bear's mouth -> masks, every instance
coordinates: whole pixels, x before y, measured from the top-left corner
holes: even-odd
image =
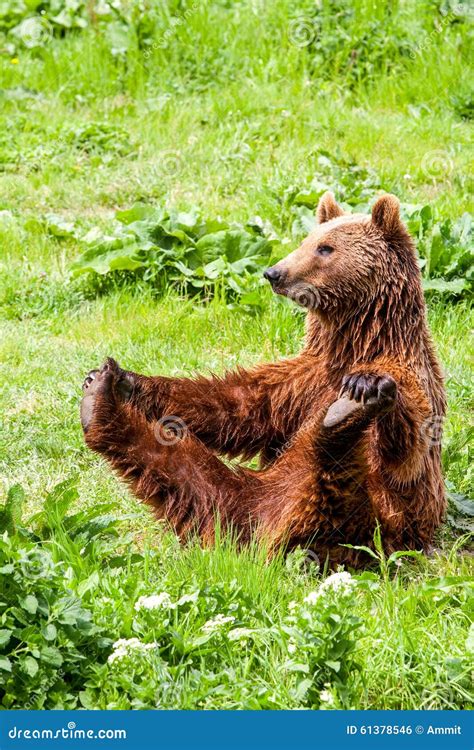
[[[273,287],[273,291],[276,293],[286,297],[305,309],[312,310],[318,309],[321,305],[321,296],[317,288],[311,284],[305,283],[296,283],[286,287]]]
[[[287,270],[279,268],[278,264],[266,270],[263,275],[270,282],[273,292],[281,296],[287,297],[302,307],[311,310],[315,310],[319,308],[321,303],[321,298],[318,289],[313,285],[305,281],[295,280],[289,280]]]

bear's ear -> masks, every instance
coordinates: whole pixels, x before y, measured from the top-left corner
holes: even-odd
[[[332,219],[342,216],[344,213],[343,209],[338,205],[332,192],[328,191],[321,196],[316,211],[317,220],[319,224],[324,223]]]
[[[376,201],[372,209],[372,222],[382,231],[384,235],[393,235],[401,228],[400,209],[400,204],[398,198],[391,194],[385,194]]]

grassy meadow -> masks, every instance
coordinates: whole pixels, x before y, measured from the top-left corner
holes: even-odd
[[[472,9],[447,2],[299,2],[254,0],[156,3],[125,2],[123,14],[90,15],[90,3],[80,4],[70,28],[57,20],[46,1],[42,17],[8,2],[0,12],[0,406],[0,578],[0,703],[2,708],[369,709],[473,708],[472,505],[472,322],[466,230],[472,208],[472,72],[468,64],[472,43]],[[268,257],[281,257],[295,246],[309,224],[318,194],[331,187],[348,208],[367,207],[379,189],[396,193],[419,238],[431,328],[446,375],[449,407],[442,455],[451,510],[431,556],[385,558],[380,550],[372,568],[321,590],[324,571],[306,563],[304,551],[267,561],[263,549],[236,551],[232,540],[221,538],[213,550],[179,544],[84,445],[78,415],[84,373],[111,355],[124,367],[149,374],[186,375],[228,369],[291,355],[302,347],[304,316],[288,301],[275,298],[260,281],[262,256],[255,265],[185,269],[186,260],[141,262],[114,217],[137,203],[179,213],[176,226],[191,214],[235,229],[239,242],[265,240]],[[107,252],[107,273],[72,273],[76,260],[99,247]]]

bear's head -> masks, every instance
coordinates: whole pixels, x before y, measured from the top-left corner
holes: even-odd
[[[412,295],[418,299],[421,292],[420,274],[412,241],[400,218],[398,199],[389,193],[378,198],[370,215],[346,213],[336,202],[332,193],[328,192],[321,197],[317,210],[318,227],[302,242],[300,247],[265,271],[264,275],[276,293],[286,296],[303,306],[324,316],[351,313],[372,307],[371,302],[379,306],[382,299],[398,300],[406,302]]]

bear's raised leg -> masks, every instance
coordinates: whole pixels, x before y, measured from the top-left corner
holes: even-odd
[[[231,525],[242,539],[249,539],[250,520],[245,501],[252,496],[252,489],[258,480],[249,473],[228,467],[186,429],[174,431],[172,424],[153,423],[127,402],[123,389],[121,372],[114,360],[107,360],[102,369],[89,372],[83,386],[84,394],[81,406],[81,420],[86,442],[91,449],[103,455],[130,486],[134,494],[151,505],[159,517],[168,519],[179,535],[184,537],[193,532],[198,533],[204,541],[212,541],[217,518],[225,528]]]

